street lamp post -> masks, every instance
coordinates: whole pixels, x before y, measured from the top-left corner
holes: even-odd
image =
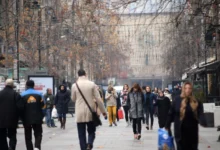
[[[54,11],[51,7],[47,7],[41,8],[41,7],[37,1],[35,0],[33,3],[33,9],[38,9],[38,22],[37,20],[38,24],[37,37],[37,46],[39,58],[38,62],[39,64],[39,69],[40,71],[42,67],[41,56],[41,27],[42,23],[41,16],[42,9],[47,8],[51,9],[53,12],[52,20],[55,24],[57,21],[57,19],[55,15]]]
[[[38,33],[37,31],[38,35],[37,44],[38,49],[39,61],[39,70],[41,70],[41,36],[40,38],[41,34],[41,9],[39,9],[38,12]]]
[[[16,22],[15,23],[16,31],[15,35],[16,39],[16,43],[17,53],[16,51],[17,63],[16,61],[17,65],[17,82],[19,85],[20,82],[19,77],[19,75],[20,77],[19,72],[20,65],[19,60],[20,62],[19,58],[20,60],[19,55],[19,13],[20,15],[19,5],[20,1],[18,0],[16,0]]]

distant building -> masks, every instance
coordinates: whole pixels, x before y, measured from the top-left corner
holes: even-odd
[[[120,14],[120,24],[116,27],[118,27],[118,34],[121,40],[125,41],[129,43],[129,47],[132,49],[132,53],[127,54],[130,58],[129,65],[133,71],[133,73],[128,75],[134,82],[138,82],[141,84],[150,85],[154,87],[161,87],[166,84],[162,82],[166,79],[168,74],[162,64],[164,58],[162,58],[163,54],[167,51],[169,47],[162,47],[162,43],[170,39],[164,39],[167,27],[173,25],[169,21],[170,17],[170,13],[163,13],[157,16],[151,13],[141,14],[134,13],[132,14]]]

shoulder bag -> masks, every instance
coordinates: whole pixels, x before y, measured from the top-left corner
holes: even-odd
[[[79,87],[77,83],[76,84],[76,85],[82,97],[87,105],[89,109],[92,114],[92,118],[93,122],[96,127],[99,126],[103,125],[102,124],[102,123],[98,115],[97,116],[97,108],[96,111],[95,112],[93,111],[85,97]],[[96,102],[95,105],[96,103],[96,109],[97,107],[98,109],[98,105]]]

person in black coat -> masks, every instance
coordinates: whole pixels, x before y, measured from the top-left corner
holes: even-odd
[[[56,108],[58,113],[58,117],[61,125],[61,129],[65,129],[66,119],[66,115],[68,112],[68,104],[70,101],[70,93],[67,89],[65,85],[61,85],[59,88],[59,90],[56,95],[55,100],[55,106]]]
[[[177,148],[177,150],[198,150],[198,143],[199,138],[198,134],[199,130],[198,124],[200,123],[202,126],[206,126],[206,123],[204,115],[203,105],[198,101],[195,98],[192,94],[193,85],[189,82],[185,82],[183,86],[181,96],[177,97],[176,98],[173,102],[169,112],[167,121],[165,129],[166,128],[169,132],[170,130],[171,122],[175,121],[174,122],[174,132]]]
[[[16,139],[18,121],[20,109],[20,95],[13,90],[14,85],[12,79],[7,79],[6,82],[6,87],[1,91],[0,92],[0,149],[3,150],[15,150],[17,142],[17,137]],[[7,139],[7,135],[10,140],[9,143],[9,148],[8,146]]]
[[[121,96],[120,92],[118,93],[117,102],[117,115],[116,113],[117,121],[119,121],[120,120],[118,114],[118,110],[122,109],[121,108],[121,98],[120,100]]]
[[[171,104],[170,99],[164,95],[163,91],[159,90],[157,99],[155,104],[154,105],[158,107],[158,116],[159,126],[160,128],[164,128],[165,126],[168,114]]]

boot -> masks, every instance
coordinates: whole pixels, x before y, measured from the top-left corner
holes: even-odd
[[[63,129],[65,130],[66,118],[64,118],[63,121]]]
[[[60,127],[62,130],[63,126],[63,122],[62,117],[59,117]]]

